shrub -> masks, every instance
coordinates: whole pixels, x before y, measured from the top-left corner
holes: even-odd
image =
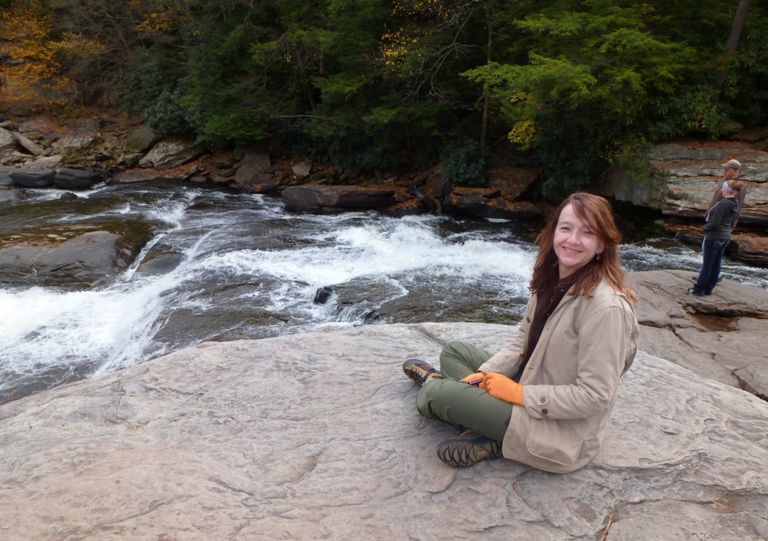
[[[449,180],[458,184],[470,186],[481,186],[486,184],[487,180],[486,174],[491,161],[491,153],[474,141],[463,140],[450,143],[441,150],[441,164],[444,175]]]

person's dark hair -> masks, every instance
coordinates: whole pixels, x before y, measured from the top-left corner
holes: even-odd
[[[580,192],[573,194],[562,202],[536,240],[540,248],[535,264],[530,289],[534,292],[547,285],[556,283],[559,277],[558,260],[554,248],[554,235],[561,213],[566,206],[571,205],[576,216],[587,225],[604,247],[604,251],[600,255],[600,259],[594,258],[578,271],[579,275],[572,294],[587,296],[605,278],[615,290],[625,294],[634,301],[638,300],[635,292],[625,284],[625,274],[620,262],[618,247],[621,240],[621,235],[615,224],[612,210],[607,200],[599,196]]]

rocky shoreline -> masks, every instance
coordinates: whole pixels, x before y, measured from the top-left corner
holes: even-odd
[[[501,164],[492,167],[486,187],[456,187],[443,176],[439,167],[423,172],[372,179],[332,164],[323,156],[289,157],[273,150],[244,147],[218,151],[179,136],[163,137],[146,125],[138,124],[123,115],[105,116],[62,123],[48,117],[36,117],[17,122],[0,122],[0,202],[15,199],[19,187],[60,189],[64,198],[76,197],[76,192],[106,183],[181,181],[196,184],[207,183],[247,193],[278,193],[291,211],[325,213],[373,209],[397,216],[426,213],[440,213],[523,222],[544,218],[552,207],[536,196],[539,177],[535,167],[516,168]],[[722,172],[719,164],[732,157],[740,158],[749,190],[742,217],[728,252],[734,258],[755,265],[768,266],[768,237],[763,233],[768,222],[768,155],[765,149],[765,131],[757,135],[750,131],[749,141],[736,135],[734,141],[678,141],[658,145],[651,150],[648,178],[634,179],[618,167],[611,168],[599,183],[602,194],[664,216],[658,225],[666,232],[694,245],[701,244],[700,221]]]
[[[415,410],[416,390],[400,371],[402,360],[413,357],[435,360],[444,342],[458,338],[494,351],[510,340],[516,328],[502,325],[457,323],[377,325],[314,332],[262,340],[205,343],[112,374],[59,387],[0,406],[0,533],[9,541],[68,539],[191,541],[217,539],[337,539],[440,540],[446,537],[489,540],[716,539],[723,541],[758,541],[768,538],[768,441],[768,403],[742,388],[752,387],[765,398],[764,354],[759,343],[768,325],[768,291],[725,281],[709,299],[684,294],[691,278],[673,270],[635,273],[630,277],[641,298],[638,309],[642,332],[637,360],[624,378],[601,451],[591,464],[569,475],[548,474],[508,460],[487,461],[465,470],[447,467],[434,456],[437,443],[456,432],[441,423],[422,419]]]

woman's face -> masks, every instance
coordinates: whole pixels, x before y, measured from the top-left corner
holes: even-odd
[[[603,252],[604,246],[586,224],[581,221],[574,212],[572,204],[568,204],[562,211],[559,217],[554,236],[554,248],[558,261],[560,278],[567,277],[590,261],[598,254]]]

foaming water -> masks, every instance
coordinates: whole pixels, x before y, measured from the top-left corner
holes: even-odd
[[[109,281],[76,292],[55,287],[30,287],[23,276],[7,278],[0,294],[0,403],[69,381],[109,373],[206,340],[257,339],[330,326],[347,326],[384,322],[463,321],[517,323],[526,302],[536,249],[515,232],[514,224],[458,220],[429,216],[390,218],[368,211],[327,216],[287,214],[280,199],[174,186],[119,186],[99,189],[81,195],[91,204],[83,208],[55,203],[50,191],[36,190],[26,204],[42,204],[44,212],[19,215],[25,224],[58,223],[64,228],[84,221],[124,217],[151,225],[152,236],[131,265]],[[663,239],[620,247],[628,269],[682,268],[697,272],[701,254],[686,246]],[[725,276],[767,287],[768,271],[725,261]],[[321,287],[331,292],[325,303],[313,302]]]
[[[452,306],[475,303],[485,294],[490,302],[501,294],[512,299],[524,295],[534,253],[505,226],[461,228],[447,218],[423,217],[396,219],[369,213],[351,213],[335,216],[287,215],[279,202],[261,197],[235,198],[224,194],[191,190],[147,196],[145,192],[123,193],[121,199],[80,220],[127,214],[155,223],[158,230],[131,265],[110,284],[83,291],[63,291],[56,288],[13,286],[0,292],[0,355],[4,361],[0,375],[0,403],[32,380],[59,378],[51,384],[108,373],[208,339],[259,338],[312,329],[325,325],[345,326],[384,321],[434,320],[440,312],[423,309],[436,298],[453,299]],[[176,265],[162,273],[146,272],[144,266],[159,254],[174,254]],[[312,302],[318,289],[324,287],[335,289],[332,299],[324,305]],[[505,309],[513,320],[519,302]],[[60,217],[61,224],[75,220],[71,213]],[[110,194],[93,193],[91,199]]]

